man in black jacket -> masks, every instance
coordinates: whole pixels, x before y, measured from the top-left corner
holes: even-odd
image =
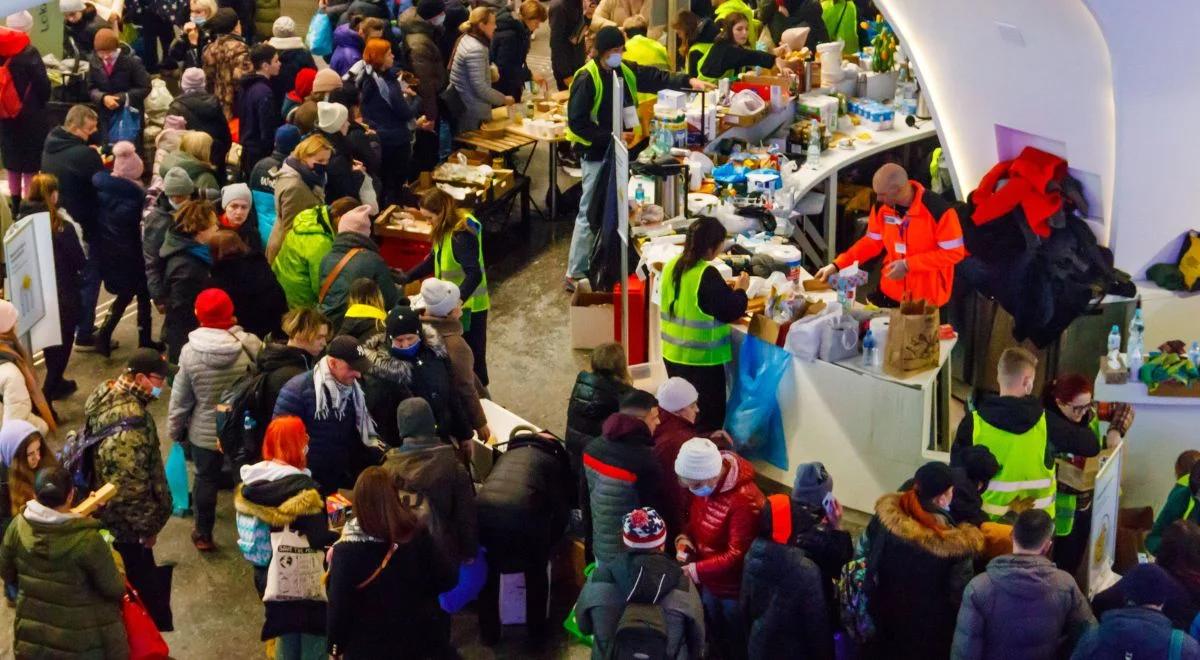
[[[94,52],[89,56],[88,89],[91,102],[100,108],[102,140],[107,143],[109,130],[119,111],[127,106],[141,113],[144,100],[149,92],[150,84],[149,76],[140,59],[129,50],[121,46],[116,32],[106,27],[96,32],[94,43]],[[139,128],[137,140],[133,140],[135,146],[139,146],[141,132]]]
[[[632,79],[636,89],[624,84],[622,138],[631,151],[630,157],[634,158],[643,139],[636,115],[636,94],[640,92],[653,93],[666,88],[705,90],[713,87],[695,78],[689,78],[684,74],[671,74],[658,69],[622,62],[625,46],[625,37],[617,27],[607,26],[598,32],[595,39],[596,58],[586,63],[574,78],[570,90],[566,136],[581,156],[582,176],[582,195],[571,242],[565,284],[568,291],[574,291],[575,282],[587,276],[594,237],[588,219],[588,211],[612,136],[612,73],[619,70],[627,82]]]
[[[223,186],[227,181],[226,165],[227,155],[232,143],[232,136],[220,102],[215,96],[207,91],[207,79],[203,69],[198,67],[193,67],[185,70],[180,78],[181,92],[172,102],[168,109],[168,114],[184,117],[188,129],[206,133],[213,138],[211,161],[217,170],[218,183]]]
[[[281,112],[281,100],[275,96],[270,81],[279,73],[281,65],[277,50],[269,44],[258,44],[251,49],[250,58],[253,71],[241,78],[238,83],[235,104],[235,115],[239,120],[239,143],[243,146],[242,171],[248,175],[258,161],[272,153],[275,132],[282,123]]]
[[[95,35],[100,29],[108,27],[108,23],[99,16],[95,7],[80,0],[59,0],[59,8],[62,13],[64,22],[63,39],[63,56],[67,58],[80,57],[86,57],[92,53]]]
[[[81,226],[84,242],[91,242],[96,235],[99,209],[99,202],[96,190],[91,183],[93,175],[103,170],[103,165],[98,151],[87,144],[98,129],[98,117],[96,112],[86,105],[75,105],[67,113],[63,126],[54,128],[47,137],[42,156],[42,167],[45,172],[55,176],[59,183],[59,203]],[[79,351],[92,350],[96,307],[101,281],[98,250],[91,250],[82,273],[81,310],[75,345]]]

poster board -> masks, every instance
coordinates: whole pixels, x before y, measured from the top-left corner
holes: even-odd
[[[58,2],[49,2],[27,8],[33,18],[33,25],[29,35],[32,43],[42,55],[52,54],[61,59],[63,55],[63,34],[64,28],[62,15]]]
[[[1124,449],[1122,441],[1116,446],[1111,458],[1102,465],[1096,477],[1093,495],[1092,518],[1086,554],[1086,566],[1084,576],[1086,580],[1086,592],[1089,599],[1115,581],[1116,577],[1112,569],[1114,564],[1120,496],[1120,486],[1123,463]]]
[[[19,337],[24,338],[32,354],[46,347],[61,345],[62,341],[58,304],[55,267],[49,215],[46,211],[30,215],[13,224],[4,235],[4,250],[7,275],[5,282],[5,297],[16,306],[19,314],[16,330]]]

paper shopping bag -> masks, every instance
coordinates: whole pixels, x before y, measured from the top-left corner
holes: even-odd
[[[888,337],[885,348],[884,371],[892,375],[901,376],[909,375],[913,372],[935,368],[939,365],[940,351],[939,329],[940,321],[938,308],[924,301],[904,301],[898,308],[891,310]]]

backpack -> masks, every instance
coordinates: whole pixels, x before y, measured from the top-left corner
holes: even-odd
[[[9,57],[0,68],[0,119],[14,119],[21,113],[23,106],[23,95],[18,93],[10,68],[13,57]]]
[[[94,488],[95,482],[94,456],[96,446],[105,439],[116,434],[144,426],[145,422],[143,417],[132,417],[117,421],[95,432],[89,432],[87,425],[81,431],[70,433],[58,457],[61,466],[71,474],[73,483],[81,497]]]
[[[430,533],[436,544],[440,546],[444,536],[445,528],[425,493],[408,488],[403,478],[397,476],[394,482],[397,490],[401,505],[410,511]]]
[[[651,603],[627,603],[622,613],[610,647],[608,658],[612,660],[657,660],[667,658],[668,636],[666,620],[661,606]]]
[[[264,411],[267,374],[257,372],[250,368],[223,392],[216,406],[216,425],[217,437],[222,451],[236,465],[249,464],[258,461],[262,440],[269,417]]]
[[[882,533],[872,544],[869,533],[864,533],[854,559],[844,566],[836,586],[838,599],[841,609],[841,621],[851,638],[860,643],[866,642],[875,636],[876,628],[869,609],[869,597],[878,585],[878,577],[873,568],[882,552],[883,538]]]

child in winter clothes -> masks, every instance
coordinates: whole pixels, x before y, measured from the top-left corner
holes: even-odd
[[[1146,547],[1153,555],[1158,553],[1165,530],[1174,520],[1185,519],[1200,523],[1200,508],[1195,505],[1196,492],[1200,487],[1200,470],[1195,467],[1200,464],[1200,450],[1187,450],[1180,454],[1175,463],[1175,475],[1177,479],[1155,521],[1146,541]]]

